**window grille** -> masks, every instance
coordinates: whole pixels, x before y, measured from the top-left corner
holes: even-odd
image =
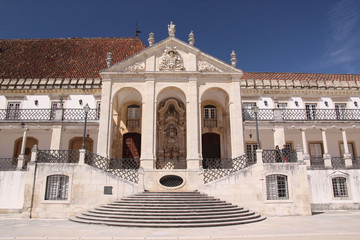
[[[20,118],[20,102],[10,102],[8,103],[7,112],[7,119],[15,120]]]
[[[64,175],[52,175],[47,177],[45,200],[67,200],[68,196],[68,191],[69,177]]]
[[[346,178],[341,177],[337,177],[332,179],[333,190],[334,196],[335,198],[340,197],[348,197],[348,195],[346,183]]]
[[[283,175],[270,175],[266,177],[267,201],[268,200],[278,200],[289,199],[288,186],[287,176]]]

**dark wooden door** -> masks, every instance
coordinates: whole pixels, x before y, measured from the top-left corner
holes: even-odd
[[[219,158],[221,157],[220,148],[220,135],[219,135],[215,133],[206,133],[202,135],[202,152],[203,158]]]
[[[137,133],[126,133],[128,134],[124,134],[123,141],[123,155],[122,153],[123,158],[140,158],[141,150],[141,134]]]

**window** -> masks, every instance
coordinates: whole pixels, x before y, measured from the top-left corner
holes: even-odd
[[[346,178],[340,177],[336,177],[332,179],[333,193],[335,198],[339,198],[348,197],[348,195],[346,183]]]
[[[250,162],[256,162],[256,153],[257,147],[258,149],[257,143],[247,143],[246,146],[246,152],[248,156]]]
[[[51,104],[51,118],[53,119],[57,118],[55,117],[61,118],[63,117],[59,115],[58,117],[57,115],[57,111],[55,111],[62,108],[62,101],[52,101]]]
[[[216,113],[216,107],[212,105],[207,105],[205,106],[204,107],[204,126],[207,127],[217,127],[217,123],[216,118],[217,120]]]
[[[307,103],[309,104],[305,104],[306,112],[306,119],[311,120],[316,119],[316,107],[317,107],[316,103]]]
[[[139,127],[140,125],[140,107],[137,105],[130,105],[127,109],[127,127],[132,128]]]
[[[19,119],[20,117],[20,102],[9,102],[7,108],[7,119],[13,119],[11,120]]]
[[[68,196],[68,191],[69,177],[64,175],[52,175],[47,177],[45,200],[67,200]]]
[[[256,105],[256,103],[254,102],[247,102],[243,103],[243,114],[244,120],[253,120],[255,119],[255,115],[253,111],[253,109]]]
[[[287,107],[287,103],[278,103],[277,106],[279,109],[286,109]]]
[[[346,119],[346,104],[340,103],[336,103],[335,105],[336,119],[340,120],[342,119]]]
[[[97,118],[98,119],[100,119],[100,115],[101,105],[101,101],[97,101],[96,104]]]
[[[266,176],[266,184],[267,196],[267,200],[278,200],[289,199],[288,186],[287,176],[283,175],[268,175],[270,176]]]

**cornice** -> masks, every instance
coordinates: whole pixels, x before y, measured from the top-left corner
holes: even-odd
[[[292,96],[296,95],[307,96],[353,96],[356,94],[359,94],[360,92],[359,90],[355,90],[333,89],[246,89],[242,88],[241,91],[241,95],[243,96],[247,96],[260,95],[267,96],[265,95],[271,96],[275,95],[276,96]]]

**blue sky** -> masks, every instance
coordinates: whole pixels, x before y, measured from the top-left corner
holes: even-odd
[[[187,42],[189,32],[193,29],[195,36],[195,46],[201,50],[217,58],[229,63],[231,50],[235,50],[238,58],[237,67],[247,72],[296,72],[319,73],[360,73],[360,0],[209,0],[179,0],[175,1],[149,0],[108,0],[98,1],[88,0],[84,1],[74,0],[51,1],[47,0],[0,0],[0,39],[28,38],[101,37],[134,37],[136,22],[142,32],[139,36],[147,45],[148,33],[154,32],[156,41],[160,41],[167,37],[167,26],[172,20],[176,26],[176,37]]]

